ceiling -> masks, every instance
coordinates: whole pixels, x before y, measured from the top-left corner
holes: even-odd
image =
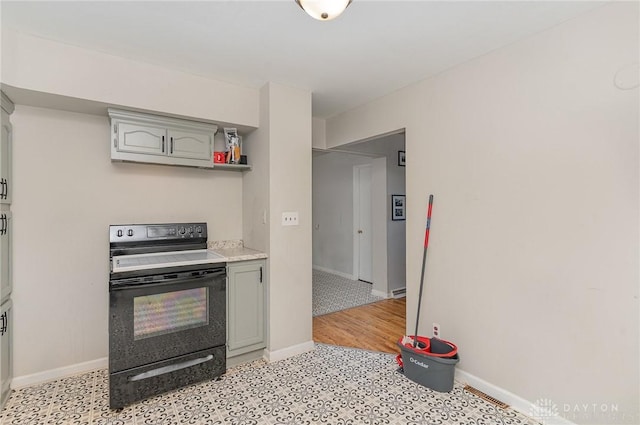
[[[2,28],[8,28],[41,37],[237,84],[257,88],[270,81],[310,90],[313,94],[313,116],[327,118],[421,80],[495,49],[551,27],[603,4],[591,1],[504,1],[500,2],[406,1],[355,0],[342,16],[328,22],[317,21],[308,16],[291,0],[269,1],[148,1],[14,2],[2,0],[0,6]]]

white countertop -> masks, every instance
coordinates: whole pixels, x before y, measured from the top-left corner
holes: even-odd
[[[267,254],[263,252],[241,246],[237,247],[223,248],[218,248],[214,250],[207,250],[213,252],[221,256],[226,259],[223,261],[229,262],[244,261],[258,259],[267,259]]]
[[[114,256],[112,260],[112,270],[114,273],[139,270],[143,270],[161,268],[172,266],[181,266],[203,264],[209,264],[225,262],[234,262],[268,258],[265,253],[238,245],[230,245],[232,246],[218,248],[214,250],[209,249],[140,254],[121,256]]]

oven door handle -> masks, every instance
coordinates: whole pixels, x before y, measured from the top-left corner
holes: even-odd
[[[133,284],[125,282],[119,284],[117,280],[111,280],[109,286],[110,290],[123,290],[128,289],[149,288],[160,287],[168,285],[191,282],[195,282],[199,280],[208,279],[226,275],[226,268],[222,268],[217,270],[213,270],[197,276],[180,276],[169,273],[165,274],[165,280],[154,282],[142,282]]]
[[[184,361],[179,363],[158,368],[129,377],[128,376],[128,381],[133,382],[154,377],[172,372],[190,367],[207,362],[213,359],[213,355],[210,354],[205,357],[200,358],[191,360]]]

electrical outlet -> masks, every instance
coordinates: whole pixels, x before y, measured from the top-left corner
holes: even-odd
[[[298,213],[297,211],[295,212],[283,212],[282,215],[282,225],[285,226],[297,226],[298,224]]]
[[[442,339],[441,333],[441,329],[439,324],[434,322],[433,325],[432,331],[433,337],[437,338]]]

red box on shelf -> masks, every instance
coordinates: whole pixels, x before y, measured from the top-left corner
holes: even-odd
[[[223,152],[214,152],[213,155],[213,159],[214,163],[225,163],[225,153]]]

